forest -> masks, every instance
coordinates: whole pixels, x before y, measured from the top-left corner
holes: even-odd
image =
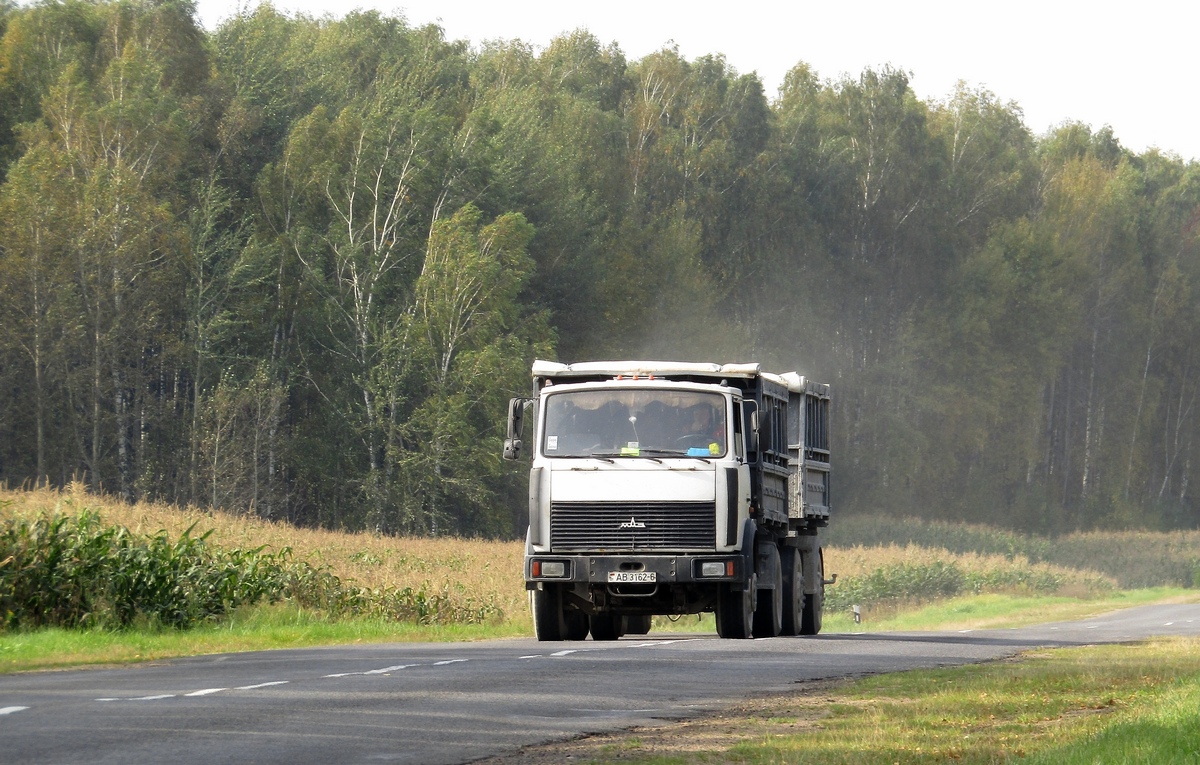
[[[1017,105],[964,82],[941,101],[918,100],[904,70],[887,67],[829,80],[799,59],[775,95],[715,53],[689,61],[671,46],[636,61],[582,29],[538,49],[522,41],[450,41],[440,28],[374,12],[319,18],[283,13],[265,2],[204,31],[189,0],[0,0],[0,480],[9,486],[81,484],[127,501],[148,499],[249,513],[309,526],[399,534],[522,537],[527,473],[500,458],[506,400],[530,391],[530,361],[632,358],[756,362],[832,384],[834,512],[979,522],[1044,534],[1107,528],[1175,529],[1200,527],[1198,387],[1200,383],[1200,167],[1166,151],[1129,152],[1110,129],[1069,122],[1035,136]]]

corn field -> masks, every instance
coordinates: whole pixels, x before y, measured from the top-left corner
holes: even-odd
[[[1050,537],[1019,533],[986,526],[883,516],[853,516],[839,519],[829,530],[827,545],[838,547],[856,545],[871,547],[894,545],[940,550],[956,555],[970,554],[997,555],[1013,560],[1023,559],[1032,564],[1046,563],[1066,569],[1098,572],[1114,580],[1119,587],[1129,589],[1162,586],[1194,587],[1200,585],[1200,531],[1092,531]]]
[[[0,629],[24,629],[48,625],[115,628],[143,625],[184,628],[205,620],[217,619],[239,605],[284,599],[335,618],[364,617],[424,624],[492,623],[528,619],[522,575],[523,543],[451,537],[418,538],[300,528],[247,514],[240,515],[148,503],[126,504],[90,494],[75,484],[64,490],[0,491]],[[921,602],[966,594],[999,593],[1092,597],[1123,588],[1195,585],[1200,564],[1200,533],[1094,532],[1050,539],[979,526],[859,517],[836,521],[825,536],[825,572],[839,577],[826,591],[828,609]]]
[[[20,519],[6,524],[0,534],[0,615],[6,628],[51,626],[72,627],[121,627],[142,624],[184,628],[245,603],[282,598],[289,573],[287,549],[273,554],[260,549],[224,549],[208,544],[206,535],[192,536],[189,529],[175,539],[164,532],[146,536],[134,534],[124,527],[104,525],[99,516],[87,510],[78,516],[45,515],[33,520]]]
[[[1050,595],[1067,594],[1084,597],[1101,595],[1117,589],[1117,580],[1097,571],[1033,562],[1024,557],[971,552],[953,553],[943,548],[888,544],[869,547],[827,548],[825,559],[826,571],[839,573],[836,585],[826,589],[826,607],[837,610],[847,608],[854,604],[867,605],[882,603],[923,602],[969,594],[1000,593],[1028,595]]]
[[[400,553],[394,547],[398,540],[303,530],[250,518],[142,504],[128,505],[86,495],[77,486],[73,491],[0,492],[0,628],[154,626],[184,628],[219,617],[240,605],[287,599],[335,617],[369,617],[424,624],[500,622],[516,602],[523,607],[524,594],[518,582],[507,595],[487,587],[491,562],[470,554],[482,545],[475,541],[456,554],[449,554],[449,540],[441,540],[440,555],[429,556],[428,544]]]

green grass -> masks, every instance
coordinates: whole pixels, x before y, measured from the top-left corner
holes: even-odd
[[[1029,761],[1038,765],[1093,765],[1097,763],[1120,765],[1139,763],[1168,763],[1177,764],[1200,763],[1200,736],[1197,721],[1200,716],[1200,687],[1192,680],[1165,687],[1155,698],[1153,705],[1140,705],[1128,714],[1084,740],[1044,751]]]
[[[615,743],[611,737],[571,748],[570,757],[577,763],[635,763],[639,765],[731,764],[744,765],[820,764],[859,765],[914,765],[918,763],[1077,765],[1200,763],[1200,640],[1173,638],[1132,645],[1110,645],[1033,652],[1015,661],[877,676],[836,687],[748,702],[736,712],[699,723],[683,723],[642,730]]]
[[[1101,597],[1081,599],[1062,596],[1036,596],[993,594],[963,596],[922,604],[877,605],[863,610],[863,621],[857,625],[849,612],[825,613],[823,632],[857,632],[980,629],[1004,629],[1050,622],[1082,619],[1125,608],[1170,601],[1193,602],[1200,601],[1200,592],[1189,589],[1159,587],[1139,590],[1116,591]]]
[[[372,618],[332,618],[315,610],[301,608],[292,603],[243,607],[217,621],[185,630],[161,629],[91,630],[48,628],[25,631],[0,632],[0,673],[99,665],[122,664],[194,655],[357,643],[468,641],[530,635],[532,626],[521,620],[484,624],[425,625]]]
[[[1085,762],[1117,762],[1109,754],[1141,747],[1145,763],[1186,762],[1170,755],[1189,747],[1193,757],[1200,749],[1200,727],[1193,724],[1200,715],[1200,661],[1195,640],[1164,640],[1133,648],[1126,646],[1104,646],[1037,653],[1018,663],[1007,662],[930,672],[901,673],[862,680],[848,689],[845,698],[832,706],[819,734],[745,746],[755,754],[745,762],[778,762],[777,753],[791,752],[801,756],[810,751],[834,756],[827,761],[852,763],[952,761],[963,763],[992,763],[1027,758],[1024,762],[1062,763],[1062,756],[1086,744],[1096,754]],[[1193,725],[1170,742],[1154,739],[1165,716],[1177,727],[1190,715]],[[1175,712],[1163,712],[1164,701],[1173,703]]]

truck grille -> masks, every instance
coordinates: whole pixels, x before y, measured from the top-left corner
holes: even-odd
[[[551,504],[551,548],[555,551],[618,551],[683,549],[692,550],[710,550],[715,548],[715,504],[711,502],[674,502],[560,503]]]

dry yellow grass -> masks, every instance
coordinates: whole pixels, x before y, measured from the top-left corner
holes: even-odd
[[[176,537],[194,524],[193,537],[211,531],[210,541],[222,546],[242,549],[264,546],[274,552],[290,546],[295,559],[328,568],[332,573],[371,589],[423,589],[429,592],[464,593],[480,599],[490,599],[509,618],[524,618],[528,609],[522,574],[523,543],[453,538],[407,538],[300,528],[284,523],[272,522],[250,515],[240,515],[145,502],[131,505],[87,493],[81,486],[73,485],[62,491],[46,489],[17,491],[0,488],[0,521],[12,517],[33,518],[43,513],[77,515],[86,509],[98,514],[106,524],[123,526],[135,532],[152,534],[162,529]]]

